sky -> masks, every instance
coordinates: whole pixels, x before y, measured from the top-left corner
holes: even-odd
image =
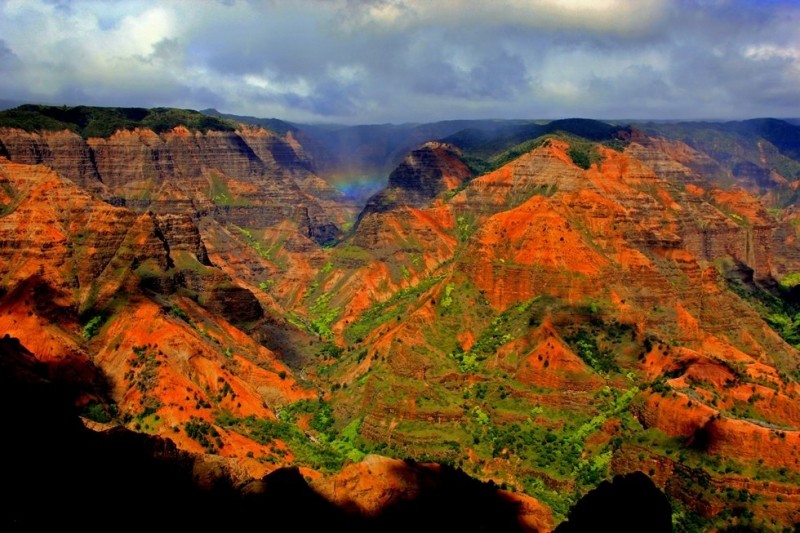
[[[800,1],[749,0],[171,0],[0,0],[0,99],[31,103],[145,107],[216,108],[221,112],[310,123],[396,123],[478,118],[731,119],[762,117],[800,117]]]

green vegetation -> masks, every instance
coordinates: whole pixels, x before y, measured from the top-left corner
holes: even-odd
[[[619,371],[613,353],[608,349],[599,347],[595,336],[593,336],[586,330],[582,329],[564,339],[573,349],[575,353],[597,372],[606,373]]]
[[[563,519],[572,505],[584,493],[610,476],[610,461],[618,441],[612,441],[600,446],[587,444],[588,438],[596,434],[609,419],[619,420],[623,433],[641,432],[641,426],[629,413],[629,406],[640,390],[634,386],[627,390],[606,389],[595,394],[596,414],[589,417],[562,412],[555,415],[563,420],[543,423],[544,409],[539,406],[531,409],[527,418],[516,417],[516,422],[499,422],[500,406],[505,405],[517,412],[524,404],[508,396],[508,386],[479,383],[471,388],[468,396],[470,445],[483,459],[502,458],[513,464],[523,464],[526,474],[521,480],[525,492],[547,503],[553,510],[557,520]]]
[[[210,185],[209,196],[216,205],[221,206],[253,206],[252,202],[245,198],[237,197],[231,193],[223,177],[215,172],[211,172],[210,179]]]
[[[176,271],[193,272],[202,275],[216,272],[213,268],[203,264],[190,252],[182,250],[175,250],[170,253],[174,263],[174,268]]]
[[[475,214],[465,213],[457,216],[456,223],[457,234],[460,242],[462,243],[467,242],[476,229],[476,219],[474,215]]]
[[[264,445],[272,445],[272,453],[282,454],[281,449],[274,446],[276,440],[282,441],[294,455],[297,463],[327,472],[338,472],[346,461],[359,461],[365,456],[364,452],[357,447],[361,419],[354,419],[337,433],[332,408],[328,403],[320,400],[303,400],[285,406],[278,411],[278,420],[258,419],[254,417],[238,418],[224,411],[217,414],[216,421],[218,425],[241,433]],[[300,418],[310,416],[310,430],[307,434],[297,424]]]
[[[317,431],[321,433],[326,433],[330,431],[334,424],[333,411],[331,407],[327,402],[312,400],[302,400],[286,406],[279,412],[279,419],[285,422],[296,423],[298,416],[305,414],[312,415],[310,426]]]
[[[495,150],[480,150],[474,154],[466,154],[461,157],[462,162],[468,167],[474,177],[480,176],[491,172],[511,162],[534,149],[544,145],[550,137],[545,135],[524,141],[506,148],[500,148],[499,152]]]
[[[439,303],[442,308],[448,308],[453,302],[452,293],[456,286],[452,283],[448,283],[445,288],[444,296]]]
[[[162,355],[160,351],[157,354],[152,346],[134,346],[132,349],[134,356],[130,361],[131,370],[126,373],[125,378],[145,396],[155,387],[158,377],[158,367],[162,364],[158,357]]]
[[[629,145],[629,141],[627,141],[617,138],[613,138],[615,139],[606,140],[601,143],[606,147],[612,149],[618,152],[624,152],[625,148]]]
[[[357,343],[363,341],[367,334],[376,328],[401,316],[407,312],[410,306],[416,303],[421,295],[428,291],[445,277],[440,275],[424,279],[416,285],[404,288],[396,292],[388,300],[374,304],[371,308],[364,312],[345,332],[345,338],[351,343]]]
[[[74,107],[35,105],[24,105],[10,110],[0,111],[0,127],[20,128],[26,131],[54,131],[67,129],[79,134],[84,138],[95,137],[109,137],[118,130],[138,128],[149,128],[158,133],[166,132],[178,126],[184,126],[193,131],[205,132],[210,131],[235,131],[235,123],[227,120],[204,115],[196,111],[167,108],[112,108],[81,106]]]
[[[492,163],[480,157],[472,155],[465,155],[461,157],[462,162],[468,167],[473,176],[481,176],[494,170]]]
[[[252,230],[240,227],[234,224],[231,224],[232,229],[238,232],[245,240],[246,244],[252,248],[258,253],[260,257],[269,261],[275,261],[277,262],[279,267],[283,267],[279,261],[276,261],[276,253],[281,249],[287,237],[283,236],[275,240],[272,244],[265,248],[261,239],[254,235]]]
[[[794,273],[784,277],[779,283],[777,289],[773,291],[768,290],[759,285],[753,284],[745,284],[736,280],[730,280],[727,285],[737,294],[749,303],[758,312],[771,328],[790,344],[796,348],[800,349],[800,301],[791,295],[795,289],[799,275]],[[792,370],[797,373],[796,377],[800,378],[800,370]]]
[[[612,474],[612,465],[631,446],[640,455],[638,466],[668,469],[668,458],[680,462],[692,484],[706,490],[714,474],[744,475],[757,480],[800,482],[798,473],[711,456],[682,440],[641,425],[649,413],[642,406],[650,393],[672,398],[687,393],[690,402],[705,402],[717,391],[698,389],[689,374],[671,387],[668,380],[687,372],[676,363],[656,379],[641,376],[653,371],[653,357],[640,363],[655,341],[669,358],[669,345],[657,340],[653,331],[667,338],[678,329],[674,302],[642,318],[640,311],[654,294],[616,289],[633,278],[616,279],[614,288],[590,290],[594,297],[574,302],[584,292],[585,278],[565,267],[558,273],[560,286],[548,283],[537,266],[526,265],[539,293],[569,294],[564,300],[542,295],[498,310],[469,279],[488,282],[459,245],[452,266],[423,278],[432,258],[399,216],[379,232],[397,230],[399,246],[391,242],[376,253],[349,243],[312,253],[307,264],[321,266],[305,287],[297,288],[306,273],[301,271],[272,293],[267,318],[248,324],[244,331],[285,359],[292,368],[292,379],[284,369],[277,374],[285,388],[308,375],[320,389],[318,398],[280,405],[281,392],[266,393],[264,407],[274,409],[277,420],[235,416],[224,410],[211,411],[210,403],[236,404],[234,388],[220,376],[208,401],[194,398],[204,415],[192,417],[181,429],[209,453],[218,453],[229,430],[249,437],[268,449],[258,460],[275,463],[290,452],[297,464],[331,473],[373,451],[386,455],[455,464],[482,478],[495,477],[551,506],[557,520],[563,519],[577,499]],[[795,302],[800,273],[790,273],[775,288],[732,281],[732,288],[788,341],[800,348],[800,303]],[[193,328],[195,341],[216,343],[217,361],[227,370],[245,362],[270,370],[270,360],[244,344],[236,355],[218,339],[232,338],[190,302],[177,299],[192,316],[162,295],[148,293],[176,325],[180,319]],[[568,156],[584,170],[601,161],[600,144],[622,151],[627,143],[616,139],[581,139],[569,134],[552,132],[515,145],[487,158],[465,156],[473,173],[487,172],[555,139],[569,142]],[[152,431],[158,426],[160,404],[155,394],[165,357],[156,346],[133,346],[124,383],[141,396],[143,410],[135,420],[137,429]],[[186,115],[176,110],[146,110],[94,115],[84,123],[62,121],[71,116],[43,113],[36,107],[25,112],[43,124],[59,124],[85,135],[146,123],[163,132]],[[377,291],[388,299],[376,302],[345,328],[343,338],[331,331],[345,304],[343,286],[353,287],[350,271],[383,259],[390,274]],[[507,204],[474,211],[471,206],[453,205],[456,227],[452,234],[462,245],[472,238],[482,215],[520,203],[532,194],[555,195],[556,185],[533,186],[507,193]],[[137,264],[136,273],[145,281],[179,273],[206,274],[213,270],[189,253],[173,250],[171,270],[153,258]],[[282,245],[279,229],[263,230],[229,225],[231,233],[265,259],[285,258]],[[649,256],[662,285],[690,292],[689,269],[676,260]],[[559,369],[545,353],[554,344],[543,339],[562,341],[594,372]],[[716,407],[724,414],[758,420],[764,397],[754,394]],[[209,173],[208,194],[218,206],[250,205],[230,192],[225,175]],[[110,310],[90,308],[83,316],[83,337],[88,340],[100,335]],[[116,406],[93,402],[86,407],[84,416],[106,424],[117,417]],[[706,523],[678,505],[675,516],[676,529],[689,531]],[[264,292],[282,277],[254,269],[244,277]],[[521,282],[488,288],[512,302],[528,289]],[[568,206],[558,211],[569,218],[572,230],[588,234],[584,205],[574,218]],[[753,499],[745,489],[717,495],[733,509]],[[279,305],[287,309],[288,321],[306,330],[299,333],[274,317]],[[737,383],[747,378],[745,364],[727,363]],[[691,301],[690,309],[701,321],[715,311]],[[616,243],[596,243],[595,248],[610,258]],[[597,227],[615,224],[615,235],[631,233],[612,218]],[[75,234],[76,246],[90,247],[91,235]],[[611,305],[611,289],[617,302],[627,297],[634,310],[626,315],[625,304]],[[615,265],[603,271],[608,277],[627,268]],[[773,439],[786,438],[778,426],[773,425]],[[732,297],[734,311],[747,308]],[[97,302],[97,285],[88,302]],[[509,261],[510,253],[493,264]],[[682,350],[679,364],[689,359]],[[524,246],[539,246],[534,238]],[[299,301],[300,311],[288,309]],[[121,255],[135,255],[128,247]],[[381,343],[363,342],[381,337]]]
[[[567,153],[575,165],[583,169],[589,169],[591,165],[602,161],[597,145],[581,139],[569,138],[570,147]]]
[[[530,324],[528,312],[534,304],[542,304],[550,299],[538,296],[533,299],[510,308],[493,319],[489,325],[482,331],[469,351],[463,352],[459,348],[450,354],[458,364],[462,372],[475,372],[480,367],[480,363],[496,353],[498,348],[528,331]]]
[[[332,254],[331,261],[336,268],[355,269],[365,266],[372,260],[372,256],[368,250],[352,244],[347,244],[334,248]]]
[[[332,343],[326,343],[319,349],[318,354],[321,357],[325,359],[337,359],[341,357],[344,352],[344,350],[338,346]]]
[[[96,336],[99,332],[106,318],[103,314],[95,316],[89,320],[86,324],[83,329],[83,337],[88,340]]]
[[[581,168],[588,169],[592,163],[599,162],[601,158],[596,143],[600,143],[608,148],[621,152],[626,148],[629,142],[618,137],[619,128],[599,121],[583,121],[579,119],[555,121],[545,126],[526,129],[530,138],[515,136],[516,140],[494,141],[481,146],[473,146],[465,148],[466,152],[461,159],[475,176],[480,176],[493,171],[513,161],[535,149],[544,146],[554,138],[565,140],[570,144],[569,154],[575,164]]]
[[[517,159],[523,155],[537,148],[545,145],[549,140],[550,136],[542,136],[516,145],[502,152],[498,155],[491,158],[489,162],[491,171],[497,169]]]
[[[194,325],[189,317],[181,308],[174,304],[170,308],[171,313],[185,322],[191,325]]]
[[[197,417],[192,416],[189,422],[185,422],[184,429],[187,435],[201,444],[208,453],[215,453],[218,449],[224,447],[220,435],[217,431],[210,423]]]
[[[800,272],[793,272],[783,277],[779,282],[780,287],[785,290],[789,290],[799,285],[800,285]]]
[[[162,279],[168,275],[161,266],[158,260],[154,258],[149,258],[139,264],[135,270],[136,275],[140,278],[143,287],[150,287],[156,285]]]
[[[331,339],[334,335],[330,328],[342,309],[339,307],[330,308],[329,305],[332,294],[321,294],[309,308],[310,325],[313,332],[326,339]]]
[[[82,415],[90,420],[100,423],[106,424],[111,422],[119,416],[119,410],[117,405],[113,403],[107,404],[96,402],[92,402],[85,407],[82,412]]]

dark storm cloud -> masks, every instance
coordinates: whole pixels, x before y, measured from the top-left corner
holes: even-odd
[[[477,64],[469,68],[459,69],[449,62],[447,57],[438,57],[426,63],[419,61],[411,78],[411,88],[417,92],[462,99],[497,100],[516,97],[529,86],[524,63],[520,57],[501,50],[492,56],[481,58]]]
[[[519,0],[432,2],[417,0],[338,0],[203,2],[121,0],[112,3],[84,0],[64,2],[10,0],[0,6],[0,70],[16,69],[0,82],[3,95],[42,101],[112,105],[171,105],[200,108],[214,107],[227,112],[310,121],[377,122],[479,117],[557,117],[561,116],[683,118],[799,115],[800,88],[800,8],[791,2],[624,0]]]

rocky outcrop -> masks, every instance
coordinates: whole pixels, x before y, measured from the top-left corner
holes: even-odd
[[[495,171],[473,180],[467,188],[456,195],[451,202],[459,213],[476,213],[486,214],[517,206],[535,194],[551,195],[558,191],[576,191],[587,187],[594,188],[584,178],[583,171],[572,163],[566,152],[568,146],[564,141],[548,140],[540,147],[524,155]]]
[[[418,149],[411,152],[395,170],[390,174],[387,187],[368,201],[360,217],[362,219],[369,214],[383,212],[399,207],[423,207],[440,194],[458,188],[471,177],[471,172],[461,160],[457,149],[447,144],[436,142],[428,142]]]
[[[198,301],[211,312],[224,317],[228,320],[238,323],[257,320],[263,316],[262,308],[252,292],[231,282],[229,276],[220,271],[208,271],[200,273],[195,270],[186,270],[178,272],[178,278],[181,285],[198,294]]]
[[[35,134],[7,128],[0,130],[0,139],[11,161],[32,164],[43,163],[114,205],[124,205],[137,211],[150,210],[159,213],[210,216],[227,223],[256,228],[269,227],[289,218],[299,224],[312,239],[320,243],[334,240],[340,231],[317,199],[301,190],[294,178],[305,180],[311,175],[310,166],[294,139],[285,140],[275,134],[262,129],[246,129],[236,132],[223,131],[191,132],[181,126],[160,135],[146,129],[121,130],[107,138],[84,139],[69,131]]]
[[[67,130],[59,132],[44,132],[40,134],[27,133],[21,130],[5,128],[0,128],[0,139],[5,149],[5,157],[15,162],[32,165],[39,164],[47,165],[84,188],[93,192],[100,193],[105,192],[103,187],[89,148],[80,136]]]
[[[651,168],[659,178],[675,183],[688,184],[696,184],[704,181],[703,176],[709,177],[718,175],[723,172],[719,164],[705,154],[694,149],[681,141],[672,141],[662,137],[647,136],[636,129],[630,143],[625,152],[641,161]]]
[[[206,249],[201,237],[199,229],[192,217],[188,215],[172,214],[161,214],[155,215],[155,221],[158,232],[161,234],[170,251],[177,251],[182,250],[193,254],[202,265],[211,266]]]
[[[535,196],[515,209],[501,212],[487,219],[469,242],[468,249],[462,268],[497,308],[501,309],[543,293],[573,301],[575,294],[592,294],[597,286],[593,280],[609,262],[587,244],[579,231],[572,227],[572,223],[557,212],[549,198],[541,196]]]

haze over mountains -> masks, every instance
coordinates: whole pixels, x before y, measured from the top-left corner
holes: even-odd
[[[41,398],[15,415],[7,453],[22,458],[11,471],[16,503],[3,512],[7,524],[44,525],[51,519],[33,512],[41,476],[72,471],[60,463],[85,444],[116,459],[129,452],[192,502],[215,501],[245,522],[275,494],[289,495],[350,527],[404,527],[434,512],[435,520],[412,526],[432,530],[454,522],[468,529],[546,530],[606,519],[654,531],[668,513],[676,530],[736,527],[782,529],[800,522],[800,332],[798,328],[800,127],[774,118],[741,121],[618,124],[584,119],[548,121],[452,121],[428,124],[326,127],[168,109],[24,106],[0,112],[0,323],[4,392]],[[36,424],[51,406],[57,412],[46,427],[64,429],[65,449],[37,467],[37,456],[54,437]],[[147,487],[147,481],[119,465],[119,477],[105,478],[88,455],[80,455],[96,482]],[[624,506],[630,493],[641,494],[651,522]],[[358,194],[347,189],[358,179],[369,184]],[[60,510],[81,504],[67,496]]]

